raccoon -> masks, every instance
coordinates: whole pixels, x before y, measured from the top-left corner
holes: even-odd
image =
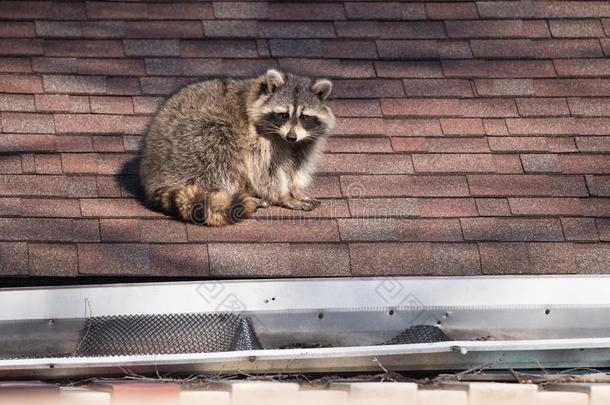
[[[326,79],[315,80],[271,69],[264,74],[250,80],[210,80],[189,85],[170,98],[162,107],[152,122],[144,139],[140,159],[140,178],[148,205],[187,222],[217,226],[233,223],[262,208],[276,205],[295,210],[313,210],[321,203],[303,191],[310,181],[315,162],[325,138],[335,122],[335,118],[326,101],[332,90],[332,83]]]

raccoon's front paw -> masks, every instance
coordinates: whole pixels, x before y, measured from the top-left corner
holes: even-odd
[[[294,200],[287,202],[283,202],[283,206],[290,209],[296,210],[311,211],[321,204],[318,200],[310,199],[303,199],[301,200]]]
[[[305,197],[300,199],[300,200],[306,202],[311,205],[315,208],[319,207],[321,205],[321,201],[317,199],[310,197]]]

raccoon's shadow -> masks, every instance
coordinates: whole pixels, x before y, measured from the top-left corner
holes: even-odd
[[[141,185],[139,177],[140,171],[140,157],[137,156],[130,159],[124,163],[120,171],[115,176],[121,190],[121,196],[126,197],[135,197],[144,207],[145,205],[144,191]]]

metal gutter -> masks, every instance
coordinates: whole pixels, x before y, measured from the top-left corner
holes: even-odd
[[[24,343],[43,339],[47,346],[55,344],[77,344],[87,317],[146,314],[153,315],[184,313],[239,313],[252,317],[256,331],[266,350],[207,353],[150,354],[133,356],[0,359],[0,376],[56,377],[116,374],[127,368],[134,372],[227,373],[284,373],[397,370],[461,370],[482,364],[492,369],[517,368],[610,367],[610,280],[609,276],[557,276],[515,277],[491,277],[311,279],[192,282],[0,289],[0,344],[6,347],[14,343],[19,350],[29,350]],[[455,340],[447,342],[384,346],[376,345],[410,326],[423,324],[437,325]],[[333,347],[276,349],[296,339],[320,342]]]

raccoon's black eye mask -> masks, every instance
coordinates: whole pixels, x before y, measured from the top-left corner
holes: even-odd
[[[269,114],[273,116],[273,121],[285,121],[289,118],[289,114],[286,112],[278,113],[276,112]]]

